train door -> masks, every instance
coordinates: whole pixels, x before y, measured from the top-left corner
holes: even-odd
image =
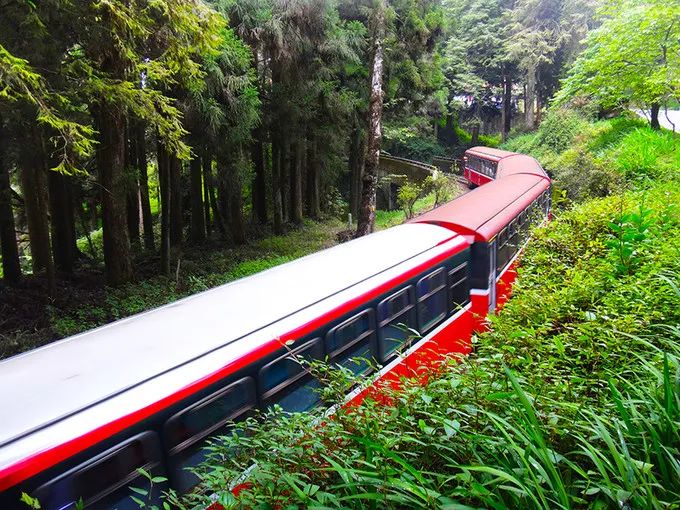
[[[492,314],[496,307],[496,294],[497,260],[497,239],[495,239],[489,243],[489,266],[488,277],[489,299],[489,312]]]

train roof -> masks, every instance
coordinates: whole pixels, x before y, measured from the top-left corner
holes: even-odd
[[[513,152],[482,146],[476,146],[466,150],[466,155],[471,154],[480,156],[497,161],[510,156],[514,156],[519,154]]]
[[[452,232],[439,227],[408,224],[396,227],[325,250],[263,272],[60,341],[0,362],[0,387],[11,390],[0,392],[0,408],[3,412],[0,434],[1,447],[101,402],[125,393],[128,389],[155,379],[236,342],[256,331],[271,330],[276,323],[378,275],[395,269],[399,264],[412,260],[456,237]],[[240,350],[255,348],[243,345]]]
[[[517,173],[489,182],[458,198],[416,218],[413,222],[435,224],[448,228],[461,234],[474,235],[476,240],[483,241],[489,241],[538,196],[549,187],[549,180],[545,177],[528,173]]]
[[[512,156],[503,158],[499,163],[497,168],[496,179],[501,179],[510,175],[523,174],[529,174],[548,179],[547,174],[535,158],[520,154],[513,154]]]

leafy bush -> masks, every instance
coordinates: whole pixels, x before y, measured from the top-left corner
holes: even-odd
[[[555,153],[559,153],[564,151],[572,145],[577,135],[582,132],[588,127],[588,122],[581,116],[572,110],[558,109],[553,110],[549,110],[542,122],[539,129],[536,134],[535,143],[539,146],[543,147]]]
[[[589,198],[607,196],[621,188],[623,184],[623,177],[610,165],[596,158],[589,152],[580,147],[574,147],[566,150],[554,159],[552,177],[557,188],[565,191],[568,198],[577,202]]]
[[[416,202],[422,195],[423,189],[420,185],[410,182],[406,182],[400,186],[397,195],[397,201],[400,207],[404,212],[408,220],[414,217],[414,207]]]
[[[570,200],[579,201],[591,197],[605,196],[625,186],[626,182],[637,182],[671,178],[680,166],[680,136],[667,131],[655,131],[648,127],[644,121],[634,116],[624,115],[614,119],[592,122],[570,110],[561,109],[549,112],[537,132],[514,137],[504,144],[503,148],[536,157],[553,178],[555,187],[563,191]]]
[[[444,156],[448,154],[449,150],[438,143],[434,136],[432,127],[423,117],[414,117],[407,119],[404,123],[396,124],[391,124],[387,123],[384,125],[383,142],[383,149],[392,155],[430,163],[434,156]]]

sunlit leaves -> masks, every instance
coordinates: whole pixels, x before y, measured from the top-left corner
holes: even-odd
[[[592,97],[605,107],[611,107],[622,103],[643,106],[656,102],[662,103],[671,98],[680,96],[680,4],[676,1],[654,0],[608,0],[600,11],[602,25],[588,35],[587,49],[577,61],[557,98],[558,102],[565,102],[574,97],[581,95]]]

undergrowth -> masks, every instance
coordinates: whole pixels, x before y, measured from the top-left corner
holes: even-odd
[[[537,158],[552,176],[558,204],[563,197],[573,202],[589,198],[606,196],[625,189],[647,186],[649,182],[672,179],[680,167],[680,136],[667,130],[653,131],[645,121],[631,114],[611,119],[591,122],[576,112],[569,110],[553,110],[548,113],[544,121],[536,132],[512,138],[503,145],[505,149],[531,155]]]
[[[209,462],[197,470],[204,480],[198,491],[182,499],[171,495],[173,503],[185,508],[208,504],[216,497],[225,508],[490,508],[593,509],[680,508],[680,216],[677,209],[680,189],[676,180],[620,195],[590,200],[562,214],[548,226],[539,228],[524,258],[513,298],[492,321],[492,330],[474,339],[475,351],[468,359],[445,362],[424,386],[405,380],[399,393],[385,387],[381,404],[370,398],[357,408],[339,410],[332,418],[323,418],[323,411],[289,415],[273,409],[267,416],[253,417],[211,444]],[[342,398],[347,386],[358,382],[346,374],[336,373],[330,400]],[[235,498],[230,488],[247,468],[249,482]],[[628,264],[621,267],[623,243]]]

